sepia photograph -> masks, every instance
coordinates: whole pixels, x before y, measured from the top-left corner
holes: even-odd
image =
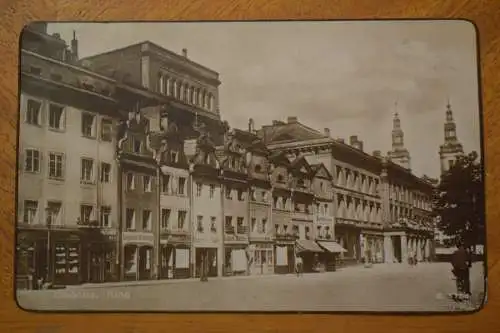
[[[19,108],[16,209],[15,295],[18,306],[27,311],[143,312],[293,312],[466,313],[482,309],[487,297],[485,196],[477,31],[472,23],[464,20],[354,20],[344,21],[153,22],[34,22],[24,27],[19,40]]]

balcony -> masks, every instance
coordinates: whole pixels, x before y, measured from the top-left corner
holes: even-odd
[[[225,226],[225,230],[224,230],[226,234],[235,234],[235,227],[231,225],[229,226]]]
[[[174,228],[169,227],[167,228],[162,228],[160,232],[161,235],[166,235],[181,236],[188,235],[189,233],[189,231],[184,229]]]

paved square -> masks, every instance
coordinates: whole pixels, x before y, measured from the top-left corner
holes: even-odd
[[[455,285],[452,279],[451,266],[446,263],[424,263],[414,267],[398,264],[386,264],[376,265],[371,268],[357,267],[345,268],[335,272],[308,274],[298,277],[291,275],[276,275],[257,277],[227,278],[214,278],[205,283],[198,280],[157,281],[144,285],[104,287],[100,285],[88,287],[76,287],[63,290],[18,292],[18,301],[23,308],[41,310],[95,310],[176,311],[423,311],[475,310],[481,305],[484,292],[484,283],[482,263],[475,263],[471,272],[471,281],[473,296],[471,304],[457,304],[448,298],[447,294],[455,291]]]

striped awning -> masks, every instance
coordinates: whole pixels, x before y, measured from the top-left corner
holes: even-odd
[[[341,246],[341,245],[336,242],[332,241],[330,242],[322,241],[318,241],[318,244],[323,248],[329,252],[332,253],[339,253],[346,252],[348,251]]]
[[[312,240],[297,240],[296,243],[296,251],[297,253],[306,252],[313,252],[320,253],[325,252],[317,243]]]

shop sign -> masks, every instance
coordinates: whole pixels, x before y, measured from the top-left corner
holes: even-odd
[[[136,232],[124,232],[123,237],[123,242],[126,243],[149,243],[153,244],[154,242],[154,237],[152,234]]]

